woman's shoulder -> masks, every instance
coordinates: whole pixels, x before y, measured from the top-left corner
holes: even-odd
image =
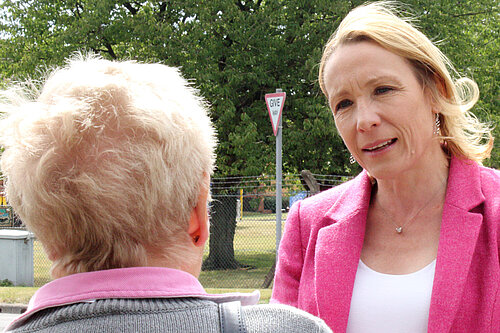
[[[496,211],[500,214],[500,171],[483,166],[474,161],[465,159],[452,158],[450,167],[449,182],[454,203],[460,207],[469,209],[474,205],[480,204],[484,202],[485,206]]]
[[[481,190],[483,195],[485,199],[485,205],[489,210],[493,212],[493,216],[497,216],[497,221],[500,214],[500,171],[495,169],[479,166],[480,174]],[[499,225],[500,227],[500,220]]]
[[[487,186],[490,186],[496,189],[499,194],[499,190],[500,182],[500,170],[495,169],[482,166],[479,166],[481,181],[481,183]]]
[[[449,180],[459,189],[463,191],[462,186],[470,189],[474,189],[479,186],[483,192],[492,190],[497,193],[500,185],[500,171],[495,169],[490,168],[483,166],[472,160],[453,157],[450,164],[450,169]],[[467,184],[472,184],[471,186],[467,186]]]

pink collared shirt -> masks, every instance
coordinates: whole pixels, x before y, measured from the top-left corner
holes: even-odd
[[[97,299],[122,298],[170,298],[193,297],[210,300],[219,303],[233,301],[240,301],[242,305],[252,305],[257,304],[260,297],[258,289],[251,293],[207,294],[197,279],[189,273],[174,269],[158,267],[134,267],[130,268],[115,269],[75,274],[54,280],[43,286],[38,290],[31,299],[26,312],[9,324],[6,330],[14,329],[19,326],[35,313],[48,308],[84,302],[91,302]]]

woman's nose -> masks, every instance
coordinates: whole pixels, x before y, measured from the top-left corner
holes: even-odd
[[[356,112],[357,122],[357,130],[360,132],[365,132],[370,130],[380,125],[380,118],[377,110],[373,106],[368,104],[358,103]]]

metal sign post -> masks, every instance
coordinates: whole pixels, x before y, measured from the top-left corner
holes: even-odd
[[[274,133],[276,137],[276,256],[277,256],[282,233],[281,226],[282,200],[282,117],[281,117],[286,95],[281,89],[276,89],[276,93],[270,94],[266,94],[265,97],[266,103]]]
[[[282,232],[282,225],[281,220],[282,214],[282,120],[280,116],[277,136],[276,137],[276,256],[278,255],[278,251],[280,243]]]

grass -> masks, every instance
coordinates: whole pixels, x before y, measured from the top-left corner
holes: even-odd
[[[51,265],[51,263],[43,249],[41,243],[37,240],[35,240],[33,245],[34,251],[33,255],[34,269],[34,286],[41,286],[50,281],[51,281],[49,272]]]
[[[275,259],[275,227],[276,223],[274,214],[270,214],[252,213],[244,212],[242,220],[237,223],[234,241],[235,258],[240,263],[252,267],[249,269],[242,269],[219,271],[202,271],[199,279],[203,286],[210,288],[260,288]],[[282,221],[286,220],[286,214],[282,214]],[[284,226],[284,222],[282,222],[282,230]],[[208,256],[208,249],[206,253]]]
[[[32,295],[33,295],[39,287],[0,287],[0,303],[14,303],[27,304]]]
[[[217,271],[202,271],[199,280],[209,293],[216,293],[240,291],[247,292],[260,288],[275,259],[275,214],[267,214],[244,212],[243,217],[237,224],[234,241],[235,259],[251,268]],[[50,281],[49,270],[51,265],[39,241],[34,240],[34,284],[38,287]],[[0,302],[13,303],[27,303],[30,298],[37,288],[23,287],[0,287]],[[271,289],[261,289],[261,302],[265,303],[269,301]],[[286,219],[286,214],[282,214],[282,221]],[[208,255],[208,245],[204,255]],[[284,226],[284,221],[282,223],[282,230]]]
[[[248,293],[252,292],[257,289],[245,289],[239,288],[241,289],[222,288],[216,289],[218,288],[206,288],[207,293],[213,294],[226,293],[231,293],[235,292]],[[260,292],[260,297],[259,304],[268,304],[271,296],[271,289],[267,288],[269,289],[258,289]]]
[[[248,269],[241,269],[217,271],[202,271],[199,278],[201,284],[207,288],[215,288],[219,286],[223,287],[254,288],[260,288],[268,271],[273,264],[275,255],[274,253],[267,253],[247,252],[243,254],[235,255],[236,259],[241,263],[252,267]]]
[[[0,303],[8,303],[12,304],[16,303],[23,304],[27,304],[31,298],[38,288],[39,287],[0,287]],[[247,293],[251,292],[256,289],[246,289],[214,288],[206,288],[207,293],[215,294],[222,293],[239,292],[243,293]],[[271,296],[271,289],[260,289],[261,297],[259,303],[264,304],[268,303]]]

